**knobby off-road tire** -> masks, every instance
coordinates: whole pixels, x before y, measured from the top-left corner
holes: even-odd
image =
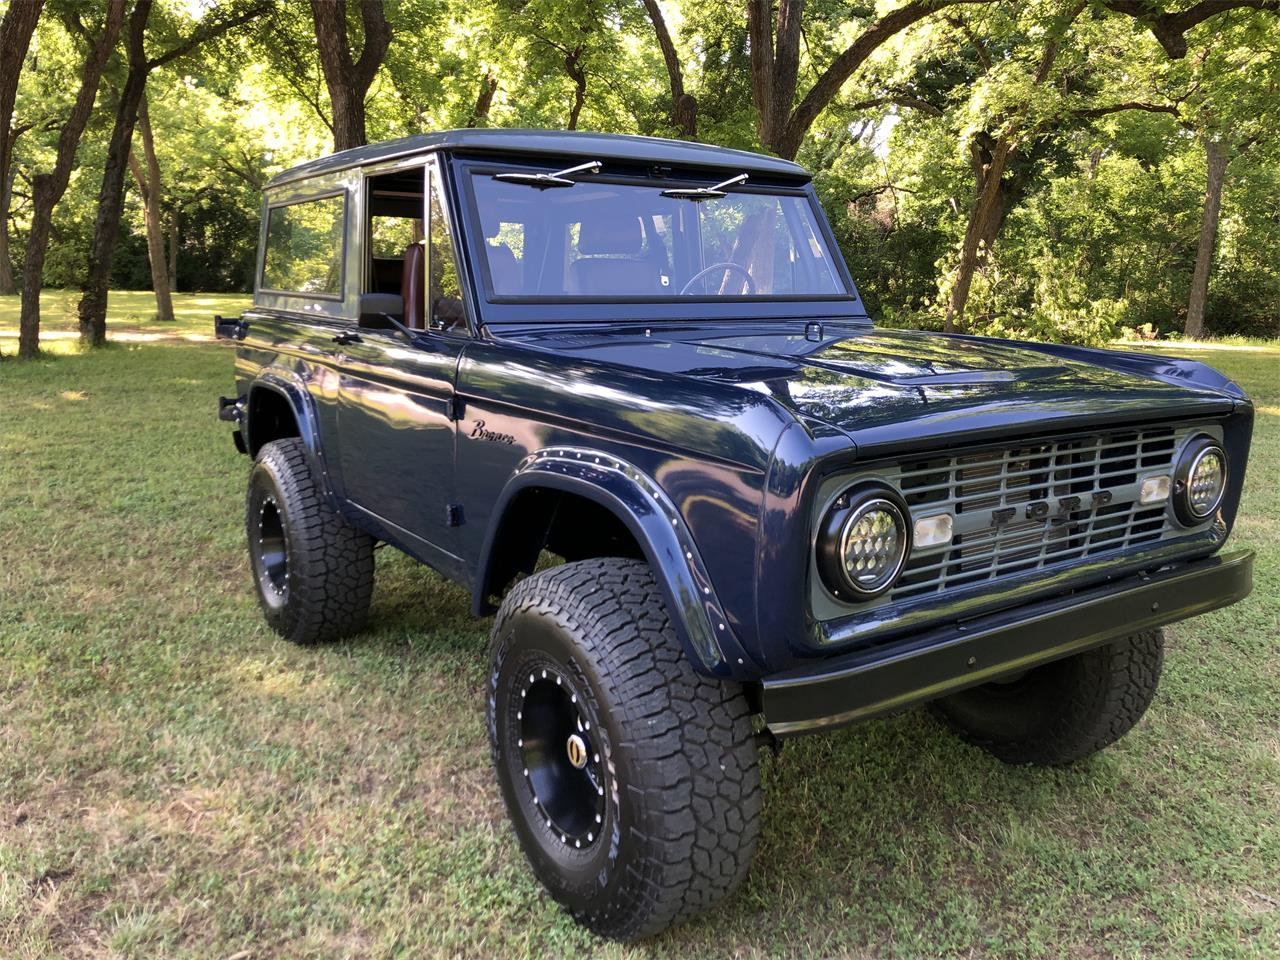
[[[497,616],[492,637],[488,716],[492,755],[499,783],[519,840],[538,878],[578,921],[602,936],[620,940],[639,939],[705,912],[733,891],[748,869],[758,837],[761,796],[758,761],[747,702],[739,686],[703,678],[694,672],[673,630],[662,596],[647,565],[634,560],[598,559],[567,564],[527,578],[510,592]]]
[[[338,639],[361,630],[367,620],[374,579],[373,538],[349,525],[331,509],[315,476],[301,439],[282,439],[262,446],[251,473],[246,504],[246,525],[250,557],[258,599],[268,624],[282,637],[303,645]]]
[[[1010,764],[1065,765],[1084,758],[1119,740],[1140,720],[1154,697],[1162,669],[1164,637],[1160,629],[1128,636],[1101,647],[1038,667],[1010,683],[989,683],[937,700],[931,705],[935,714],[960,737]]]

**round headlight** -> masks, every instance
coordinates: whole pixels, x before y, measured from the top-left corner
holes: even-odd
[[[836,597],[849,600],[866,600],[882,594],[892,586],[905,564],[910,545],[910,534],[906,522],[907,510],[895,493],[887,488],[876,485],[848,490],[832,505],[824,519],[817,546],[818,567],[825,584]]]
[[[1210,518],[1220,505],[1225,491],[1227,476],[1227,460],[1222,447],[1208,437],[1200,436],[1188,444],[1179,460],[1175,478],[1176,482],[1174,502],[1175,511],[1182,524],[1190,526],[1200,524]]]

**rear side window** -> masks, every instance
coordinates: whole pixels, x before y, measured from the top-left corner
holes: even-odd
[[[341,296],[345,202],[344,194],[269,208],[261,285],[266,289],[315,296]]]

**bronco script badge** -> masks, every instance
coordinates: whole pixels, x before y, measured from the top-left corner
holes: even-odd
[[[488,430],[484,419],[478,419],[473,422],[473,429],[470,435],[472,439],[478,439],[486,441],[504,443],[512,446],[516,442],[514,436],[504,433]]]

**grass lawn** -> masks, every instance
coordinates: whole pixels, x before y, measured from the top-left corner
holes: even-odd
[[[253,599],[242,541],[242,496],[248,465],[214,415],[216,396],[229,390],[233,356],[225,344],[132,339],[89,357],[72,351],[30,363],[0,362],[0,956],[261,957],[448,956],[1269,957],[1280,955],[1280,587],[1280,345],[1244,343],[1194,352],[1240,380],[1259,403],[1259,420],[1242,518],[1233,541],[1260,551],[1256,594],[1239,606],[1173,628],[1163,686],[1146,720],[1120,745],[1070,770],[1010,769],[951,738],[919,710],[794,744],[763,760],[767,797],[761,847],[745,890],[710,917],[637,947],[604,946],[578,929],[534,883],[507,824],[489,767],[481,697],[488,623],[470,618],[464,592],[391,551],[380,551],[371,629],[348,643],[312,649],[291,648],[265,630]],[[179,333],[207,334],[210,312],[235,312],[231,298],[188,297]],[[143,295],[113,299],[113,330],[155,333]],[[0,303],[0,349],[10,350],[15,305]]]
[[[140,343],[172,341],[199,342],[213,340],[212,320],[213,314],[236,315],[248,306],[250,298],[242,295],[178,293],[173,295],[175,319],[173,323],[162,323],[156,320],[154,294],[149,291],[111,291],[108,303],[108,337],[123,343]],[[73,290],[44,290],[41,295],[41,349],[56,356],[76,352],[78,344],[78,322],[77,309],[80,293]],[[0,356],[17,354],[20,302],[17,296],[0,296]]]

